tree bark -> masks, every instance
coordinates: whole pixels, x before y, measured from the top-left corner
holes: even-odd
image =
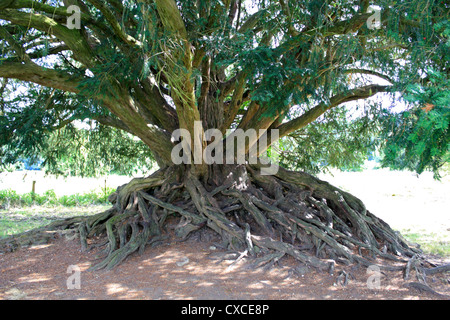
[[[259,252],[253,257],[259,261],[277,259],[286,254],[303,263],[322,270],[333,271],[337,265],[358,263],[367,266],[375,264],[388,270],[402,270],[408,266],[408,260],[421,256],[421,251],[409,245],[383,221],[371,214],[356,197],[310,175],[300,172],[292,172],[281,168],[275,176],[260,175],[260,165],[224,165],[217,168],[216,180],[202,181],[189,166],[174,166],[159,170],[147,178],[134,179],[129,183],[120,187],[110,197],[113,208],[93,216],[74,218],[55,223],[43,229],[48,234],[48,230],[73,230],[79,235],[83,249],[88,248],[91,237],[103,235],[106,239],[102,260],[91,269],[113,268],[134,252],[143,250],[147,244],[163,240],[165,236],[164,227],[168,213],[178,215],[180,222],[174,232],[181,242],[202,229],[209,229],[220,237],[223,246],[236,251]],[[42,240],[38,231],[13,237],[0,241],[1,251],[11,251],[22,245]],[[378,261],[392,261],[392,265],[383,263]],[[430,269],[430,274],[441,270]]]

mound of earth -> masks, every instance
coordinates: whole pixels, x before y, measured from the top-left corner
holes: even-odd
[[[59,237],[46,244],[23,248],[13,252],[0,254],[0,299],[62,300],[67,299],[109,300],[120,299],[201,299],[230,300],[234,299],[297,300],[326,300],[331,299],[354,300],[438,300],[447,298],[406,284],[416,281],[415,276],[406,281],[399,272],[381,272],[378,287],[370,289],[368,285],[371,275],[365,267],[349,266],[345,269],[337,269],[333,275],[303,265],[289,256],[282,257],[275,263],[255,268],[248,257],[240,257],[235,253],[229,253],[217,246],[214,241],[201,241],[193,236],[184,242],[179,242],[174,239],[156,247],[147,247],[141,255],[132,255],[112,270],[86,271],[96,263],[97,248],[82,253],[79,241]],[[428,285],[441,294],[450,295],[450,278],[447,272],[435,276],[427,277]],[[76,288],[73,275],[79,270],[79,289]],[[444,264],[443,260],[435,263]]]

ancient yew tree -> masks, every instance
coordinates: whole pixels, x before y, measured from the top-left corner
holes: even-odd
[[[150,176],[133,180],[111,195],[112,209],[95,215],[55,222],[45,229],[74,229],[78,232],[84,249],[95,236],[105,236],[104,255],[94,269],[114,267],[132,253],[163,239],[167,217],[177,217],[179,221],[174,233],[182,240],[204,228],[213,230],[220,238],[223,248],[244,252],[267,261],[287,254],[304,263],[325,270],[332,270],[336,263],[372,265],[377,257],[398,262],[410,262],[420,256],[420,250],[408,244],[384,222],[371,213],[358,198],[306,173],[279,168],[269,176],[262,171],[267,163],[217,161],[209,163],[195,159],[197,151],[201,156],[211,143],[221,143],[234,158],[247,157],[262,138],[268,139],[267,148],[258,148],[256,154],[261,157],[271,150],[271,134],[277,132],[279,140],[292,134],[302,141],[308,141],[308,131],[321,121],[340,116],[335,111],[349,102],[368,99],[378,94],[405,94],[416,110],[424,112],[446,108],[441,88],[448,88],[449,63],[448,58],[448,5],[440,1],[378,1],[373,4],[369,1],[210,0],[152,0],[130,1],[78,0],[66,1],[0,0],[0,40],[2,45],[0,73],[4,90],[9,80],[37,84],[42,95],[33,110],[46,130],[59,129],[77,119],[87,119],[122,130],[140,139],[152,153],[160,169]],[[2,141],[16,141],[18,132],[29,122],[18,125],[22,112],[11,113],[5,106],[2,111],[4,126]],[[197,148],[189,149],[183,163],[174,163],[173,150],[181,141],[172,134],[180,129],[187,134],[180,140]],[[376,122],[384,110],[372,105],[358,115],[365,122],[360,131]],[[227,143],[236,131],[247,132],[253,129],[257,134],[256,139],[246,139],[243,148]],[[2,245],[15,247],[33,236],[8,238]],[[436,144],[429,159],[435,161],[447,144]],[[214,128],[222,135],[207,139],[203,133]],[[446,126],[436,139],[449,138]],[[340,114],[343,122],[349,116]]]

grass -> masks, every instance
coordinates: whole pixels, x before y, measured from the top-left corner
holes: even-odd
[[[46,225],[56,220],[61,219],[78,216],[95,214],[106,210],[112,206],[111,205],[101,204],[92,205],[78,206],[68,206],[56,205],[52,207],[50,206],[33,206],[18,208],[0,209],[0,238],[24,232],[39,227]]]
[[[425,230],[416,230],[406,229],[401,231],[401,233],[405,239],[411,243],[419,244],[421,249],[426,253],[436,255],[443,257],[450,257],[450,243],[447,238],[442,235],[434,232],[428,232]]]
[[[448,200],[447,190],[450,185],[450,180],[447,176],[441,184],[424,176],[419,179],[402,172],[386,172],[382,170],[373,171],[369,170],[363,173],[345,173],[337,174],[334,180],[327,176],[325,180],[350,192],[357,192],[359,197],[367,204],[371,211],[391,225],[394,230],[398,230],[406,240],[413,244],[417,243],[426,254],[438,255],[446,259],[450,259],[450,227],[447,208],[450,204]],[[55,220],[74,216],[94,214],[105,210],[111,206],[106,199],[116,188],[107,188],[105,192],[103,187],[93,191],[86,191],[88,186],[103,185],[103,179],[97,183],[91,180],[81,180],[76,182],[52,184],[50,180],[43,179],[38,181],[39,186],[45,185],[54,188],[59,191],[66,190],[64,185],[77,186],[78,193],[57,196],[54,190],[49,190],[41,194],[24,193],[20,194],[12,189],[0,190],[0,238],[30,230],[47,224]],[[22,176],[14,176],[4,185],[17,190]],[[124,181],[113,181],[112,185],[119,185]],[[27,180],[25,184],[28,189],[31,182]]]
[[[77,193],[72,195],[67,195],[57,196],[54,190],[49,190],[42,194],[33,193],[31,192],[23,194],[19,194],[12,189],[0,190],[0,205],[2,208],[21,207],[33,206],[37,205],[42,206],[50,206],[50,207],[58,205],[65,206],[82,206],[96,204],[104,204],[108,203],[107,199],[110,194],[116,190],[108,187],[106,190],[97,191],[93,190],[82,194]]]
[[[111,206],[107,200],[108,195],[114,191],[114,189],[110,189],[98,191],[92,191],[81,194],[65,195],[57,197],[54,190],[48,190],[43,195],[30,193],[20,194],[11,189],[0,190],[0,238],[24,232],[39,227],[46,225],[55,220],[77,216],[94,214],[105,210]]]
[[[431,172],[425,172],[419,176],[407,171],[392,171],[387,169],[369,170],[359,173],[333,171],[333,175],[322,175],[321,178],[336,186],[353,194],[364,202],[368,210],[389,224],[394,231],[399,231],[406,240],[412,244],[419,244],[421,248],[426,254],[437,255],[445,259],[450,259],[450,217],[448,209],[450,205],[450,199],[447,194],[450,187],[450,175],[443,173],[441,181],[434,180]]]

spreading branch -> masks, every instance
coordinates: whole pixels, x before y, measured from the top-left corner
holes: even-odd
[[[69,29],[51,18],[41,14],[32,13],[28,13],[13,9],[5,9],[0,12],[0,19],[7,20],[14,24],[26,27],[31,27],[46,33],[46,34],[55,36],[67,45],[73,53],[74,57],[88,67],[93,65],[94,56],[90,47],[86,40],[81,34],[80,30],[74,29]]]
[[[0,77],[17,79],[65,91],[69,92],[78,93],[80,92],[78,86],[84,79],[76,76],[72,76],[65,73],[53,69],[42,67],[32,62],[23,63],[19,62],[5,62],[0,65]]]
[[[344,93],[338,94],[330,98],[329,103],[322,102],[306,112],[299,117],[284,123],[278,126],[279,136],[282,137],[302,128],[311,123],[327,111],[341,104],[352,101],[368,98],[380,92],[387,92],[391,86],[373,85],[367,85],[367,86],[356,88]]]

